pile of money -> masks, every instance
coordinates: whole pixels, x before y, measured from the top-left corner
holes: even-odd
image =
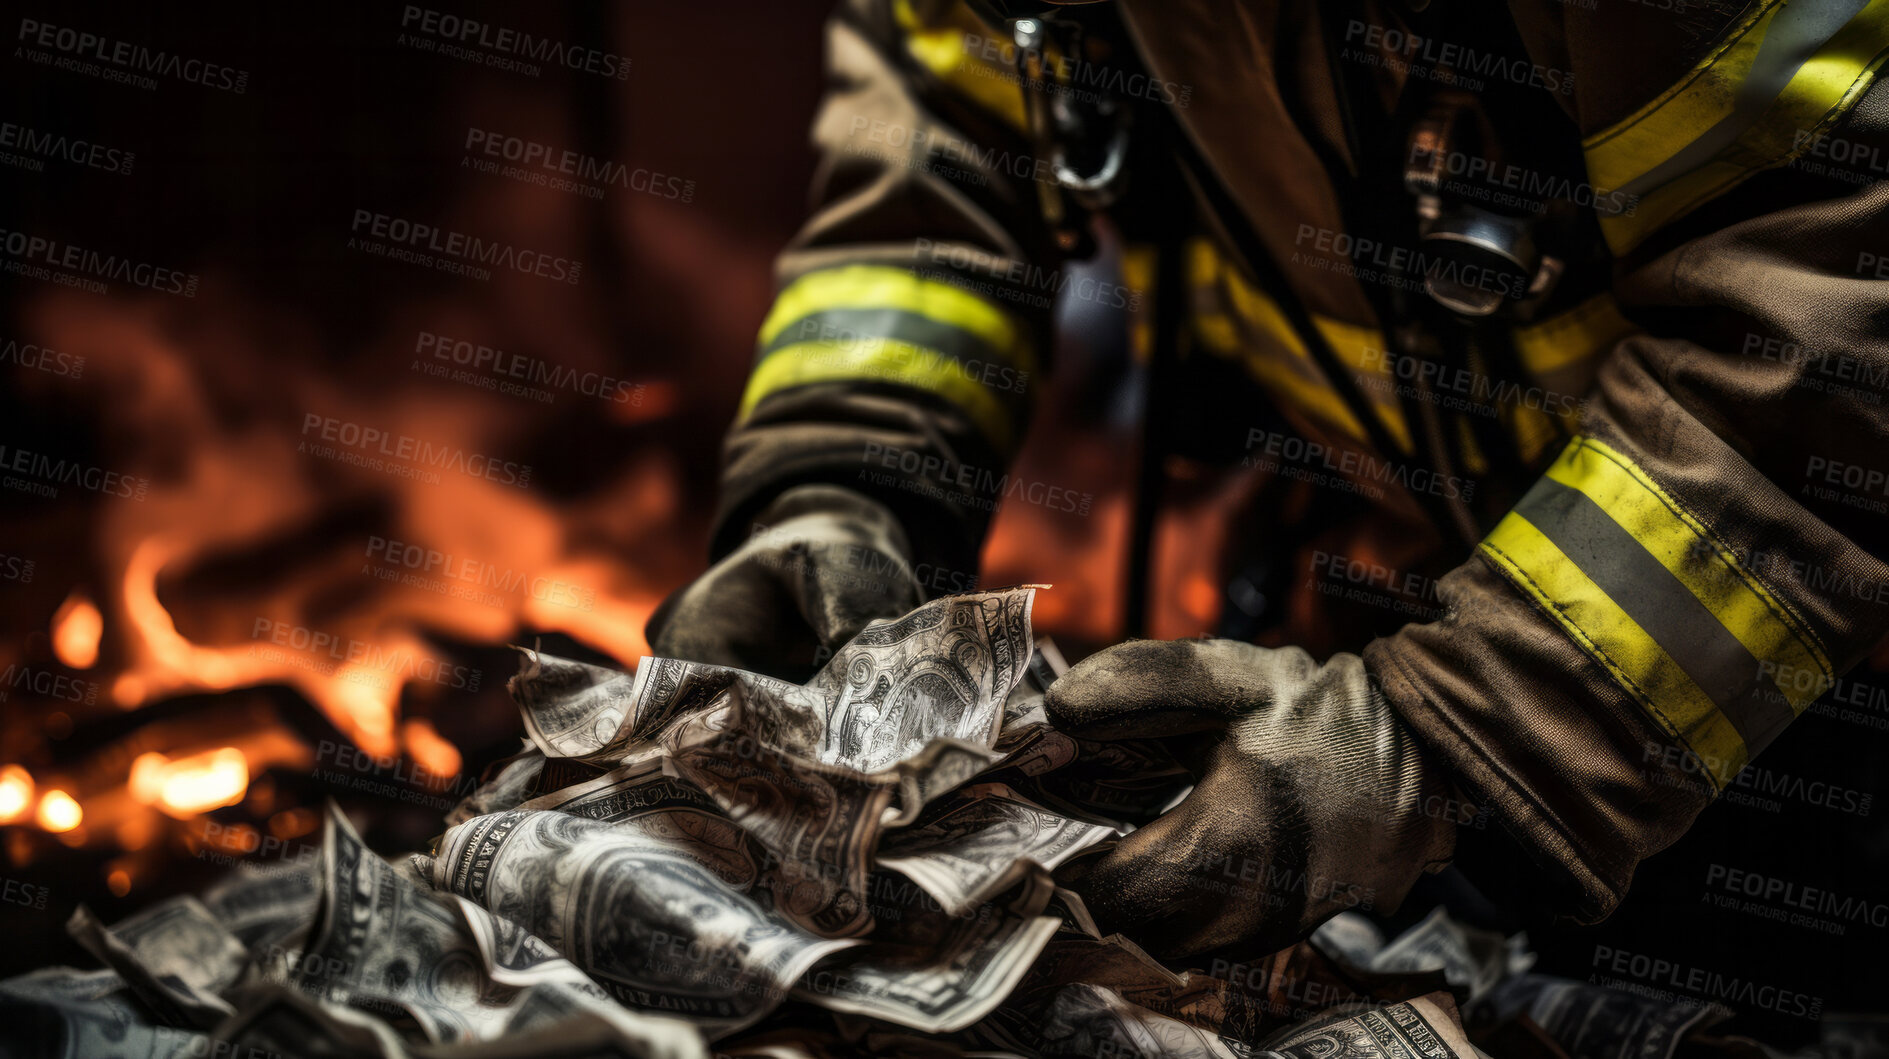
[[[1059,654],[1030,630],[1031,587],[943,598],[862,631],[804,685],[674,659],[644,659],[631,674],[527,650],[510,685],[528,741],[449,814],[429,851],[384,859],[366,847],[341,812],[329,807],[317,864],[237,873],[198,898],[172,898],[108,928],[81,907],[70,926],[103,969],[50,968],[0,983],[0,1054],[87,1056],[844,1056],[1476,1056],[1461,1010],[1498,1009],[1533,1026],[1584,1032],[1582,986],[1531,976],[1521,940],[1480,933],[1439,912],[1388,944],[1369,920],[1348,912],[1291,950],[1186,970],[1162,964],[1122,935],[1106,935],[1052,873],[1156,816],[1186,791],[1187,772],[1156,742],[1087,743],[1053,729],[1042,696],[1063,668]],[[1646,1022],[1669,1041],[1707,1017],[1694,1013]]]

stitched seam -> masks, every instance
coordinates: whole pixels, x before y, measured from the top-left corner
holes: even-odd
[[[1468,747],[1483,766],[1507,784],[1509,791],[1542,819],[1554,828],[1563,845],[1586,873],[1596,881],[1617,901],[1621,892],[1607,882],[1607,877],[1597,862],[1587,854],[1577,833],[1552,807],[1538,797],[1520,777],[1503,763],[1481,749],[1481,745],[1450,713],[1436,708],[1422,692],[1413,670],[1400,658],[1395,650],[1388,650],[1383,655],[1397,670],[1402,679],[1425,704],[1432,706],[1430,714],[1439,720]]]
[[[1769,0],[1749,16],[1683,78],[1637,110],[1611,127],[1596,134],[1583,144],[1584,151],[1594,149],[1639,125],[1666,106],[1708,72],[1762,20],[1780,5],[1780,0]]]
[[[1545,590],[1509,555],[1497,546],[1485,541],[1479,546],[1496,558],[1498,569],[1521,587],[1572,638],[1610,673],[1620,685],[1656,719],[1667,733],[1701,761],[1710,759],[1700,754],[1644,688],[1562,609]],[[1722,788],[1714,781],[1713,786],[1715,793]]]
[[[1731,571],[1745,590],[1753,595],[1787,630],[1812,657],[1827,682],[1834,679],[1828,657],[1821,643],[1809,629],[1800,627],[1797,615],[1781,609],[1788,605],[1767,591],[1760,591],[1754,577],[1742,568],[1725,543],[1716,537],[1699,517],[1642,472],[1638,473],[1605,445],[1583,437],[1581,444],[1626,472],[1629,478],[1660,500],[1672,514],[1714,549],[1715,556]]]

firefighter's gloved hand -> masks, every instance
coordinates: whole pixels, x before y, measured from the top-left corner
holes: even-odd
[[[1184,801],[1098,859],[1071,863],[1063,873],[1105,930],[1120,930],[1163,957],[1197,954],[1239,942],[1257,954],[1283,949],[1346,907],[1393,911],[1423,872],[1444,867],[1454,852],[1454,824],[1434,809],[1452,793],[1448,780],[1369,680],[1360,657],[1341,653],[1321,667],[1300,648],[1269,649],[1231,640],[1134,641],[1100,652],[1070,669],[1047,693],[1051,720],[1068,732],[1099,738],[1190,737],[1171,741],[1193,770],[1197,785]]]
[[[845,643],[872,619],[898,617],[923,602],[922,590],[914,573],[906,536],[888,508],[852,490],[830,485],[806,485],[786,491],[756,517],[749,539],[690,584],[677,591],[654,612],[646,630],[655,655],[738,667],[798,681],[810,676],[831,650]]]

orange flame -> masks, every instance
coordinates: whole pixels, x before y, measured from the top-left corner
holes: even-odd
[[[91,668],[107,702],[128,711],[178,696],[268,686],[292,688],[360,749],[379,759],[403,753],[432,775],[451,778],[464,768],[460,751],[426,721],[402,717],[403,694],[436,705],[445,689],[491,689],[500,673],[452,683],[461,667],[433,641],[501,645],[531,631],[564,632],[629,664],[648,650],[641,629],[663,592],[686,573],[696,548],[672,531],[683,500],[674,453],[651,448],[580,495],[510,486],[472,474],[389,475],[306,454],[297,427],[310,413],[359,418],[392,434],[424,438],[442,449],[518,455],[543,424],[540,408],[416,376],[373,387],[340,386],[323,374],[255,360],[243,313],[208,314],[180,332],[160,307],[122,305],[105,312],[55,295],[37,307],[36,319],[52,341],[112,366],[138,400],[117,411],[174,457],[152,466],[146,447],[114,458],[150,483],[134,504],[105,505],[96,517],[99,580],[70,594],[51,621],[52,651],[69,668]],[[209,729],[182,721],[162,732],[147,730],[70,768],[86,809],[19,769],[0,773],[0,821],[38,819],[65,843],[145,846],[168,830],[169,821],[247,799],[246,811],[275,831],[310,827],[298,808],[272,796],[265,771],[310,754],[296,729],[259,722],[258,730]],[[674,416],[687,403],[678,384],[647,379],[612,417],[620,427]],[[358,533],[310,549],[298,534],[343,505],[382,513]],[[216,411],[223,399],[251,396],[258,417],[236,424]],[[94,719],[76,706],[47,725]],[[449,320],[425,326],[473,331],[475,322]]]
[[[52,642],[56,656],[66,665],[75,669],[87,669],[96,663],[103,629],[103,618],[97,606],[81,591],[74,590],[55,614],[52,623]]]
[[[155,806],[168,814],[181,819],[240,801],[248,786],[249,774],[248,762],[242,751],[233,747],[225,747],[173,760],[153,751],[142,755],[133,762],[129,783],[131,795],[141,803]]]
[[[26,770],[16,765],[8,765],[0,769],[0,824],[15,822],[26,815],[33,803],[35,788],[34,780]]]
[[[126,565],[123,582],[123,604],[131,624],[134,655],[144,660],[143,667],[120,675],[111,688],[114,700],[129,709],[165,695],[198,690],[224,690],[278,681],[291,682],[351,738],[371,753],[392,753],[392,718],[396,711],[400,685],[349,660],[327,672],[299,669],[251,646],[222,648],[200,646],[181,635],[156,593],[157,577],[174,550],[154,538],[138,544]],[[405,649],[417,651],[420,645],[409,637],[399,641]]]
[[[423,718],[412,718],[403,723],[402,731],[406,752],[430,777],[445,780],[457,775],[464,764],[459,750],[439,734],[430,722]]]
[[[39,802],[36,820],[42,828],[53,833],[69,832],[78,827],[83,819],[83,811],[79,804],[63,790],[53,789],[46,792]]]

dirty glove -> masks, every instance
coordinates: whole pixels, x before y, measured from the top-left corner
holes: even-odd
[[[1072,667],[1047,693],[1051,720],[1070,733],[1099,738],[1194,736],[1180,756],[1190,760],[1197,784],[1185,800],[1099,858],[1066,866],[1063,881],[1076,889],[1105,930],[1121,930],[1160,956],[1191,955],[1239,943],[1261,953],[1283,949],[1346,907],[1394,911],[1423,871],[1443,868],[1454,850],[1454,824],[1440,810],[1452,794],[1447,778],[1380,695],[1357,655],[1339,653],[1322,667],[1298,648],[1269,649],[1231,640],[1132,641],[1101,652]]]
[[[922,589],[913,571],[906,535],[888,508],[852,490],[830,485],[806,485],[786,491],[758,515],[749,538],[694,581],[669,597],[650,618],[646,631],[655,655],[732,666],[798,681],[806,679],[828,655],[873,619],[897,617],[923,603]]]

